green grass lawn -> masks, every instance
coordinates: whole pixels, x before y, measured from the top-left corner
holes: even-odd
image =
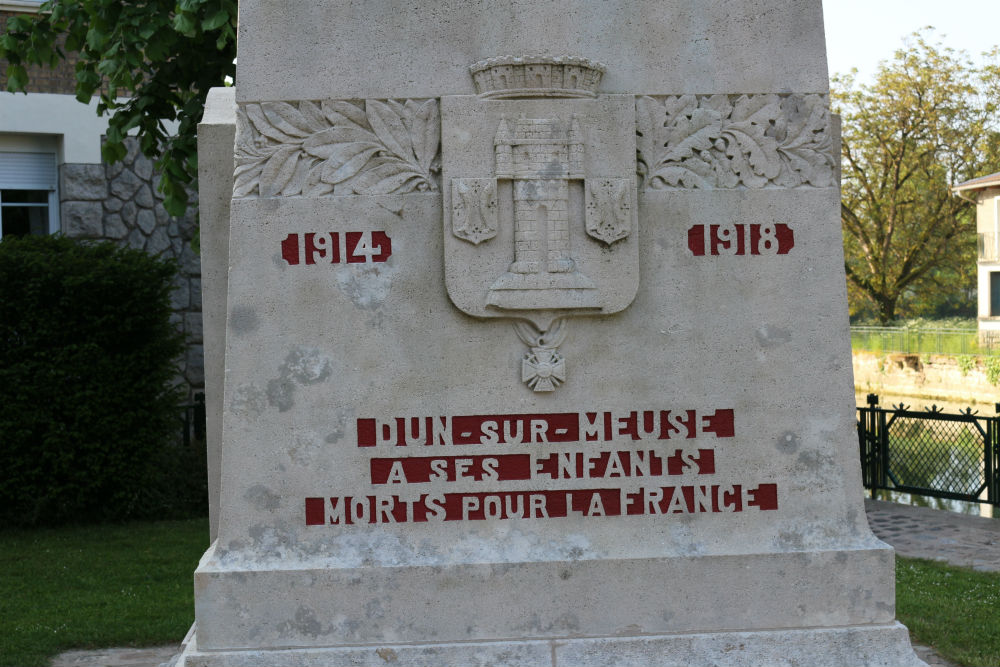
[[[149,646],[180,642],[194,620],[192,574],[208,543],[208,519],[188,520],[0,532],[0,667],[43,667],[53,655],[68,649],[122,646]]]
[[[986,573],[944,565],[936,562],[897,557],[896,568],[897,618],[906,626],[917,641],[931,646],[944,657],[961,665],[974,666],[1000,665],[1000,573]]]
[[[149,646],[179,642],[193,622],[192,572],[208,544],[208,519],[0,532],[0,667],[44,667],[54,655],[64,650],[121,646]],[[897,615],[918,641],[931,645],[949,660],[968,666],[1000,665],[1000,574],[976,572],[925,561],[897,558]]]

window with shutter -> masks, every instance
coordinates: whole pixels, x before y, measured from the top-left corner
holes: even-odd
[[[4,236],[42,235],[56,231],[58,227],[58,210],[56,157],[54,153],[0,152],[0,239]]]

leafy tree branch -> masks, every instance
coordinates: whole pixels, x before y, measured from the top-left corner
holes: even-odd
[[[153,159],[161,175],[160,188],[165,197],[164,205],[172,215],[182,215],[187,205],[188,189],[197,182],[196,125],[201,117],[208,90],[235,75],[237,0],[152,0],[140,3],[115,0],[48,0],[36,15],[21,15],[8,19],[6,33],[0,36],[0,58],[7,61],[8,90],[21,93],[28,87],[28,65],[55,67],[70,54],[76,54],[76,98],[87,104],[98,94],[98,114],[110,114],[106,141],[102,149],[105,161],[115,162],[127,154],[123,141],[130,132],[137,136],[142,152]],[[166,122],[177,121],[176,133],[167,132]]]
[[[895,320],[901,308],[914,314],[948,298],[939,291],[960,292],[974,284],[976,232],[974,207],[951,193],[950,185],[1000,170],[998,112],[1000,69],[995,64],[976,68],[965,54],[930,43],[930,29],[914,34],[892,60],[881,65],[872,84],[859,85],[852,74],[833,77],[832,99],[843,120],[842,153],[842,220],[846,266],[853,312],[873,309],[882,323]],[[918,296],[925,291],[938,292],[931,296]],[[1000,52],[992,52],[994,62]]]

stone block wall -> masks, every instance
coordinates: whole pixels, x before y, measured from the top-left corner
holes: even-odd
[[[191,248],[197,229],[197,207],[192,205],[183,218],[170,217],[162,203],[162,196],[157,190],[159,176],[155,173],[152,161],[141,154],[136,139],[127,139],[128,152],[124,161],[113,164],[65,164],[60,167],[60,218],[63,235],[76,238],[114,241],[152,254],[177,260],[179,269],[172,295],[175,325],[186,335],[188,343],[185,355],[180,364],[178,380],[188,386],[191,394],[204,389],[204,368],[201,307],[201,268],[199,255]]]
[[[971,367],[963,369],[959,363],[959,357],[947,355],[915,355],[893,354],[880,355],[867,352],[854,352],[852,356],[855,388],[856,393],[902,396],[965,403],[981,403],[992,405],[1000,401],[1000,388],[991,384],[986,366],[988,357],[973,357]]]

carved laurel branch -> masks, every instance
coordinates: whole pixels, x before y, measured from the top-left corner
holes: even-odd
[[[372,195],[438,190],[437,175],[440,170],[440,118],[437,100],[366,100],[357,104],[345,101],[324,101],[274,102],[241,105],[237,114],[234,197],[351,194]]]
[[[817,94],[761,94],[757,95],[689,95],[660,98],[640,97],[636,100],[637,128],[637,169],[646,189],[691,188],[749,188],[810,186],[827,187],[835,183],[835,164],[826,96]]]

